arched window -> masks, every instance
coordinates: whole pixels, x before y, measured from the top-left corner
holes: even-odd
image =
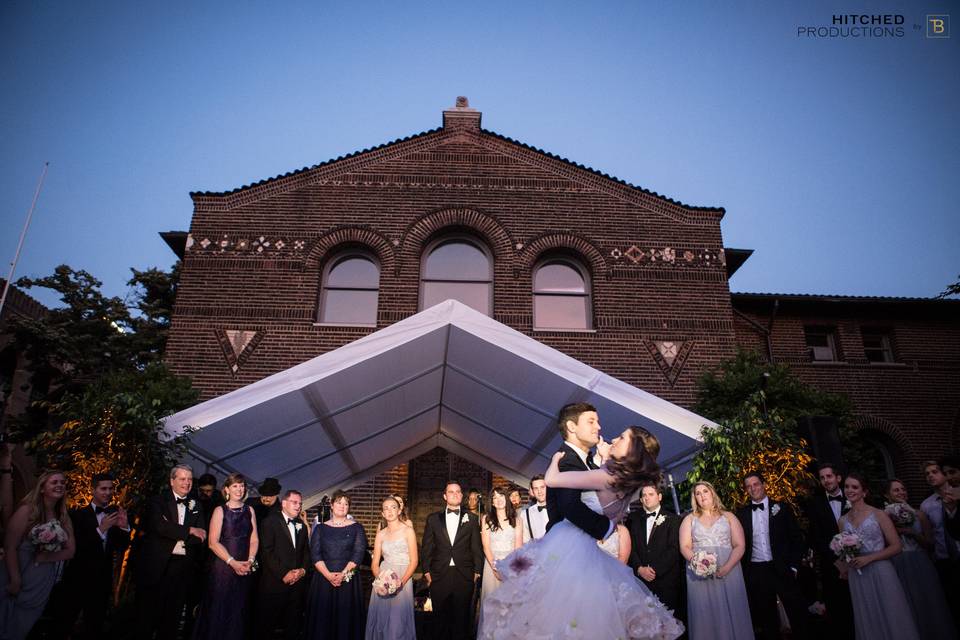
[[[534,328],[539,329],[589,329],[591,325],[591,312],[589,279],[586,269],[579,263],[568,258],[554,257],[542,261],[535,267],[533,277],[534,309]]]
[[[376,326],[377,321],[377,311],[379,288],[379,266],[373,255],[360,251],[350,251],[336,256],[330,260],[324,272],[319,319],[321,323]]]
[[[425,252],[421,270],[421,309],[426,309],[447,299],[455,299],[488,316],[492,315],[493,279],[492,258],[484,246],[469,237],[445,238],[429,246]]]

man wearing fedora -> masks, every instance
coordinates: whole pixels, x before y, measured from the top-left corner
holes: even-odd
[[[247,504],[253,508],[257,519],[258,528],[267,516],[273,513],[279,512],[281,507],[278,497],[282,487],[276,478],[267,477],[264,481],[258,488],[259,497],[251,497],[246,500]]]

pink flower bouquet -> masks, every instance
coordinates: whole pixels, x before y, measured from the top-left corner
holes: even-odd
[[[863,542],[860,536],[851,532],[843,532],[835,535],[832,539],[829,546],[837,557],[842,559],[846,562],[850,562],[854,558],[860,554]],[[862,575],[860,569],[857,569],[858,574]]]
[[[63,529],[58,520],[53,520],[35,526],[30,530],[29,537],[30,541],[37,551],[56,552],[62,550],[67,540],[67,532]]]
[[[700,550],[695,553],[689,562],[690,568],[697,577],[704,578],[714,577],[718,569],[718,560],[715,554]]]
[[[396,594],[401,588],[401,581],[396,572],[390,569],[380,570],[379,576],[373,582],[373,589],[376,594],[381,597],[390,597]]]

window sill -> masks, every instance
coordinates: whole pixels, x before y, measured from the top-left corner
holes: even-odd
[[[311,326],[318,327],[327,327],[350,328],[370,328],[374,329],[378,328],[376,324],[360,324],[338,323],[333,323],[313,322]]]
[[[553,328],[538,328],[537,327],[533,328],[533,333],[566,333],[589,334],[595,334],[599,332],[595,329],[587,329]]]

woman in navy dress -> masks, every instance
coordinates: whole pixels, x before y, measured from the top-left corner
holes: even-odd
[[[208,583],[193,636],[193,640],[243,640],[246,632],[247,620],[244,612],[248,610],[247,603],[252,582],[250,575],[258,548],[258,540],[255,515],[252,508],[244,504],[246,489],[245,478],[240,474],[234,473],[227,477],[224,484],[225,504],[214,509],[209,526],[209,546],[213,554]]]
[[[311,557],[317,572],[313,577],[309,592],[305,638],[309,640],[363,640],[365,630],[365,616],[360,577],[356,571],[365,556],[367,541],[363,526],[349,517],[350,498],[347,493],[339,491],[334,494],[331,506],[331,518],[327,521],[316,525],[311,537]]]

